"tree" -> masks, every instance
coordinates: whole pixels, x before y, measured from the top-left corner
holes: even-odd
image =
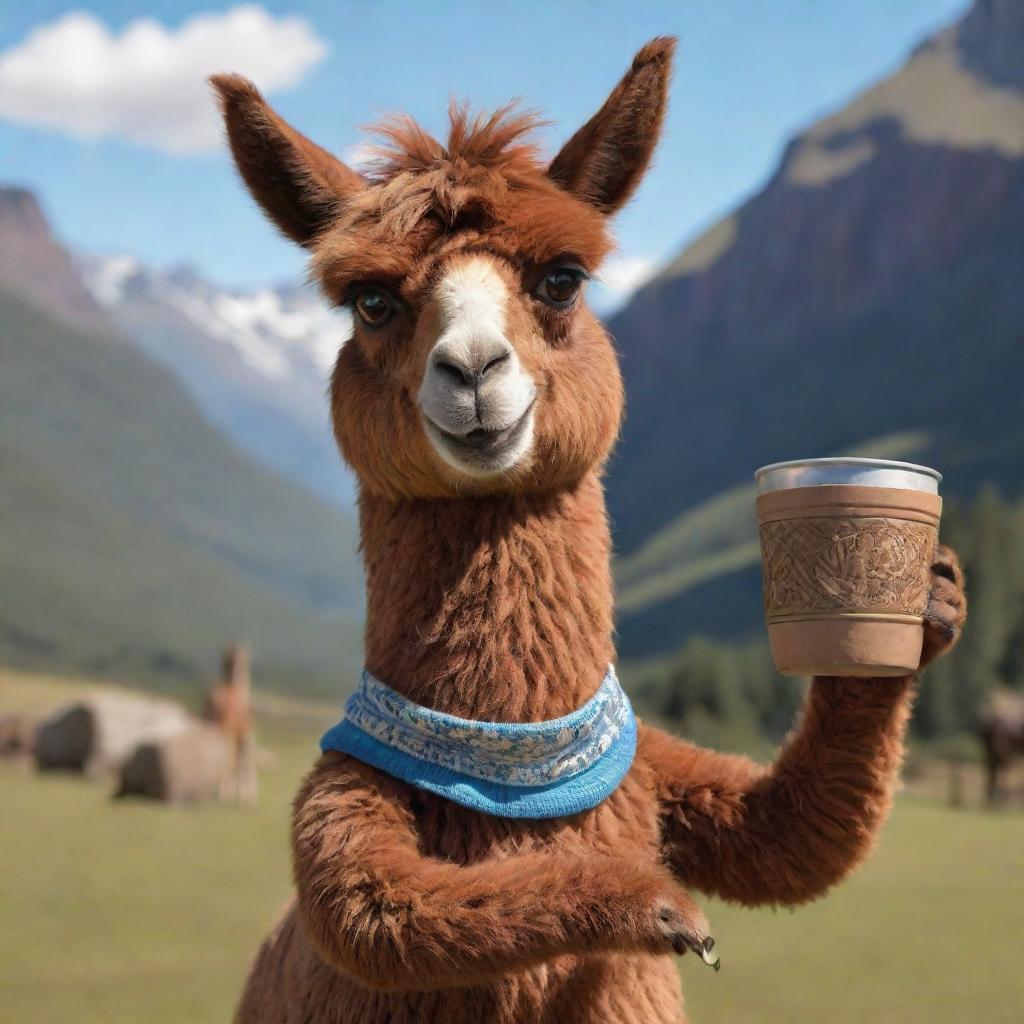
[[[1009,635],[999,667],[1002,678],[1007,684],[1018,689],[1024,689],[1024,599],[1018,602],[1020,609],[1016,622]]]
[[[1013,623],[1012,618],[1016,609],[1017,594],[1008,572],[1007,560],[1014,533],[1009,507],[993,486],[989,485],[981,490],[969,518],[971,536],[966,567],[967,593],[970,615],[961,644],[952,657],[953,666],[958,670],[956,682],[957,719],[959,728],[969,728],[976,719],[977,711],[985,696],[999,681],[999,667]]]

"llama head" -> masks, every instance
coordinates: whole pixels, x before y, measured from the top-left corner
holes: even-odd
[[[629,198],[650,161],[663,119],[674,40],[662,38],[647,44],[601,108],[546,165],[526,137],[539,121],[508,106],[489,117],[472,117],[465,107],[452,106],[447,144],[439,143],[408,118],[394,118],[375,129],[383,139],[371,170],[359,174],[288,125],[265,103],[252,84],[234,75],[215,76],[234,159],[251,193],[282,232],[310,252],[311,274],[331,301],[352,307],[354,334],[341,348],[331,380],[333,427],[342,452],[369,492],[396,499],[558,488],[573,483],[605,460],[617,435],[623,401],[618,363],[611,341],[583,299],[583,284],[600,266],[611,246],[607,220]]]

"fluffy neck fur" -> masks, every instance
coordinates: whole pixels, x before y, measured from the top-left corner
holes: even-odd
[[[609,662],[613,660],[610,540],[602,487],[596,475],[592,473],[573,489],[545,495],[508,495],[395,503],[364,493],[360,496],[360,517],[367,582],[366,668],[414,702],[461,717],[504,722],[540,721],[569,713],[585,703],[597,690]]]

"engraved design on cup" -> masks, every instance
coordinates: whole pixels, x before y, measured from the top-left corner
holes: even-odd
[[[769,622],[804,616],[859,610],[921,617],[926,607],[930,580],[927,565],[936,540],[933,526],[887,518],[816,518],[765,522],[759,530],[764,557],[763,576],[765,609]]]

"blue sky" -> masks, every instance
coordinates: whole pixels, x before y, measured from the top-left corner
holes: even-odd
[[[344,154],[360,141],[356,128],[385,110],[406,109],[432,131],[442,133],[447,97],[454,92],[488,108],[518,95],[558,123],[541,137],[550,152],[597,108],[642,43],[658,33],[679,35],[680,51],[665,139],[641,194],[617,219],[621,256],[613,275],[618,281],[671,255],[700,230],[764,183],[789,136],[899,65],[917,41],[961,14],[966,0],[692,0],[634,3],[576,0],[542,2],[276,2],[268,0],[241,16],[228,16],[238,3],[103,0],[87,5],[48,0],[0,0],[0,182],[25,184],[38,192],[61,236],[75,249],[131,253],[160,266],[188,261],[217,282],[245,286],[298,278],[303,255],[273,234],[244,194],[197,108],[206,101],[196,84],[207,70],[233,70],[242,62],[284,116],[329,149]],[[163,25],[132,26],[142,16]]]

